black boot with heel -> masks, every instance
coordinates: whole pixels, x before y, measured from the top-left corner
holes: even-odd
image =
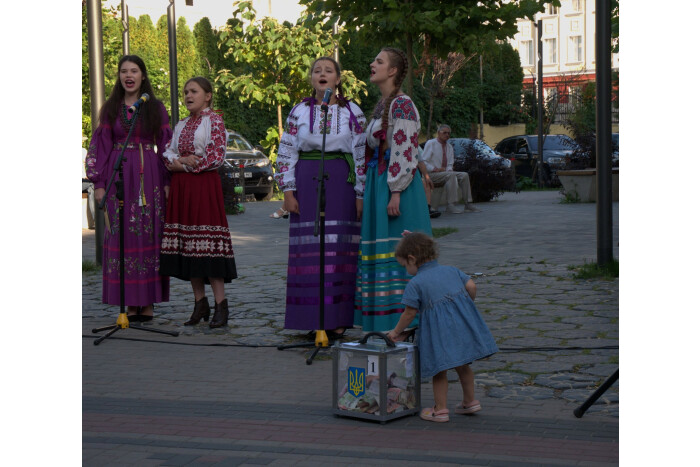
[[[216,328],[226,326],[228,321],[229,315],[227,300],[225,298],[222,302],[215,304],[215,310],[214,315],[210,324],[209,323],[210,328]]]
[[[206,297],[203,298],[195,302],[194,310],[189,320],[184,323],[185,326],[195,325],[199,323],[202,318],[205,322],[209,320],[211,310],[210,306]]]

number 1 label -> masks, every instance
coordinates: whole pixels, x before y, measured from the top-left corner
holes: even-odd
[[[368,375],[378,375],[379,368],[378,356],[368,356],[367,376]]]

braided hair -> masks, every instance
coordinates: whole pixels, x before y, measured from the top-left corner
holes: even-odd
[[[394,77],[394,87],[389,97],[385,101],[380,99],[380,102],[375,110],[376,113],[381,106],[383,106],[382,119],[382,130],[387,131],[388,127],[388,115],[391,107],[391,103],[398,93],[405,78],[408,72],[408,59],[405,53],[399,49],[390,47],[386,47],[381,50],[388,53],[389,61],[389,66],[397,68],[397,73]]]

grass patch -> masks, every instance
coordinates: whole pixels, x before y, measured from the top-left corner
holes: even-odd
[[[537,182],[528,177],[517,175],[516,188],[519,191],[554,191],[558,189],[555,187],[544,187],[540,188]]]
[[[449,227],[438,227],[433,229],[432,228],[433,238],[438,238],[457,232],[458,230],[457,228]]]
[[[612,261],[601,266],[596,263],[586,263],[583,265],[574,268],[575,272],[573,276],[576,279],[594,279],[613,280],[619,277],[619,262],[614,259]]]
[[[572,193],[564,192],[563,193],[563,197],[560,201],[560,204],[570,204],[581,203],[581,200],[577,192]]]
[[[82,260],[82,272],[91,274],[99,272],[102,269],[95,262],[86,260]]]

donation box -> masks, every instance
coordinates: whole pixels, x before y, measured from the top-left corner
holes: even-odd
[[[360,342],[336,342],[332,348],[333,362],[333,393],[332,398],[333,414],[338,415],[373,420],[383,423],[396,418],[418,413],[420,409],[420,387],[421,381],[419,363],[418,347],[411,343],[402,342],[394,343],[381,332],[369,332]],[[367,339],[374,336],[379,338]]]

